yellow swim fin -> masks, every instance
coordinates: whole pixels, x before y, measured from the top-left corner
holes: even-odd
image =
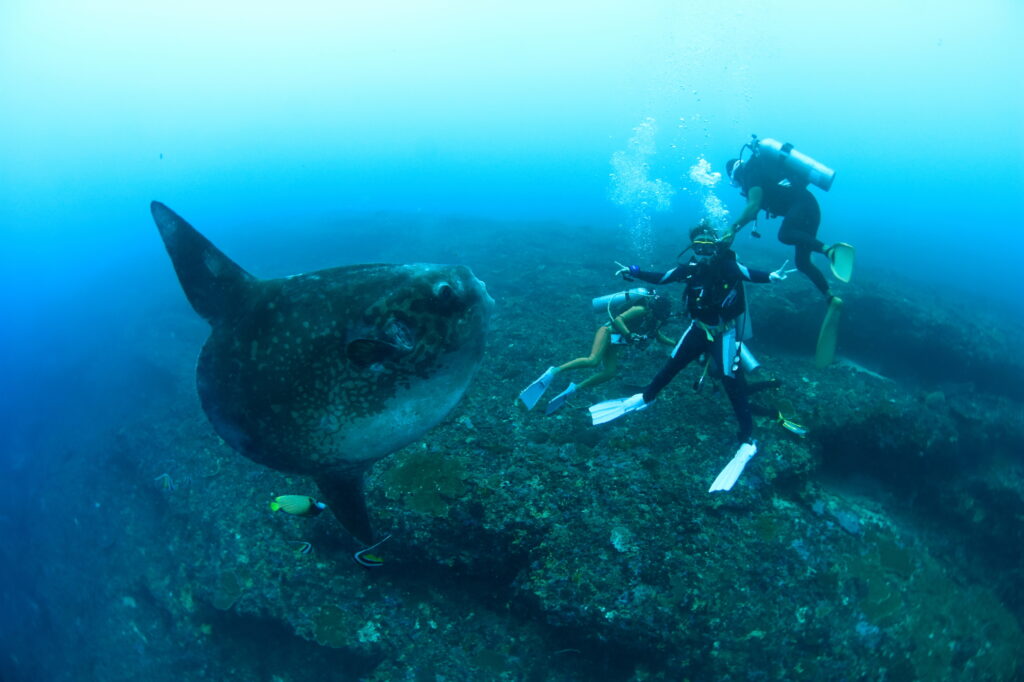
[[[833,274],[838,279],[844,282],[849,282],[852,276],[855,257],[855,250],[853,246],[847,243],[838,242],[827,249],[826,254],[829,258]]]
[[[835,358],[841,312],[843,303],[840,298],[833,296],[831,300],[819,333],[816,351],[815,365],[820,369],[830,364]]]

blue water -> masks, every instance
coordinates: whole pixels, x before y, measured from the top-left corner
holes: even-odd
[[[709,194],[735,216],[744,202],[727,181],[705,188],[689,174],[703,159],[718,174],[753,133],[786,141],[838,171],[831,192],[814,191],[823,209],[821,239],[854,243],[862,271],[897,275],[936,290],[970,294],[976,306],[1024,317],[1018,271],[1024,240],[1018,207],[1024,188],[1024,5],[1013,0],[965,2],[692,2],[358,3],[299,0],[283,4],[182,1],[64,3],[8,0],[0,5],[0,367],[0,470],[23,496],[42,486],[54,441],[72,444],[116,428],[146,392],[145,343],[124,335],[125,318],[184,303],[147,208],[152,199],[168,203],[261,277],[288,274],[298,262],[321,266],[375,259],[377,243],[337,256],[282,241],[336,218],[386,212],[584,225],[621,234],[622,255],[644,263],[667,260],[651,245],[673,241],[706,210]],[[784,258],[771,223],[762,242]]]

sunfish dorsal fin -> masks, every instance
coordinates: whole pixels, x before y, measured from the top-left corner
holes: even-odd
[[[162,203],[153,200],[151,204],[151,211],[182,287],[190,303],[199,315],[211,323],[227,316],[248,294],[250,287],[258,280],[230,259],[186,221]]]

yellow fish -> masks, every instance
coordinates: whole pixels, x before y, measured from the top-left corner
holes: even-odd
[[[777,420],[782,427],[802,438],[806,436],[808,432],[806,428],[785,418],[781,412],[779,412]]]
[[[283,495],[275,498],[270,504],[271,511],[282,511],[289,514],[306,517],[315,516],[321,513],[326,508],[326,504],[318,501],[311,497],[302,495]]]

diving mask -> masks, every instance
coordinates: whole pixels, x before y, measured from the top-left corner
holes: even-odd
[[[728,173],[732,186],[736,187],[740,187],[740,174],[744,164],[743,160],[738,160],[728,169]]]
[[[705,235],[700,235],[691,244],[691,248],[694,254],[699,258],[707,258],[712,257],[717,254],[719,246],[719,242],[712,237]]]

